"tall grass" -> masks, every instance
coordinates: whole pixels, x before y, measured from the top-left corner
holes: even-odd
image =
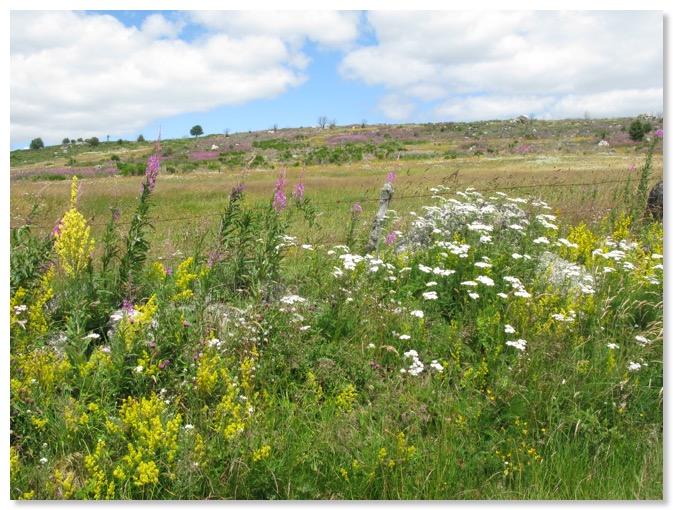
[[[12,232],[10,324],[10,495],[14,499],[663,499],[663,229],[632,207],[612,212],[598,222],[568,223],[538,194],[449,190],[438,185],[414,215],[399,209],[388,217],[378,253],[363,255],[369,225],[353,203],[343,203],[344,215],[323,220],[329,209],[312,200],[310,180],[306,178],[306,194],[286,195],[284,175],[262,203],[249,200],[250,177],[233,185],[213,210],[214,221],[194,228],[188,253],[166,249],[170,240],[148,235],[154,223],[149,212],[163,184],[150,163],[130,226],[121,224],[113,213],[94,253],[77,272],[69,272],[52,235],[39,235],[27,225]],[[84,223],[56,235],[77,245],[89,235]],[[71,207],[71,216],[84,204],[82,195]],[[156,256],[150,244],[162,244],[164,253]]]

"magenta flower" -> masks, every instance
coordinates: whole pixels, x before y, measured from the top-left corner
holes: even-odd
[[[355,215],[362,213],[362,208],[359,202],[353,205],[350,210]]]
[[[304,190],[304,184],[302,180],[300,180],[298,184],[295,187],[293,193],[292,191],[292,196],[299,202],[301,202],[303,198]]]
[[[655,131],[655,136],[657,136],[659,138],[663,138],[663,130],[664,129],[660,128]]]
[[[386,178],[386,182],[390,182],[391,184],[395,181],[396,177],[396,173],[392,172],[388,173]]]
[[[284,188],[286,183],[285,176],[285,170],[283,169],[279,174],[279,175],[274,188],[274,192],[273,209],[274,207],[279,215],[286,206],[286,197]]]
[[[396,232],[394,231],[392,232],[390,232],[386,237],[385,241],[387,245],[391,246],[395,243],[397,236]]]
[[[246,186],[242,183],[237,186],[233,188],[232,189],[230,193],[230,202],[235,202],[241,199],[243,195],[243,191]]]
[[[158,155],[150,156],[145,175],[146,179],[146,184],[148,191],[152,191],[156,180],[160,165],[160,159]]]

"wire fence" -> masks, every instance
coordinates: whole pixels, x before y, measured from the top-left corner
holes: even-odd
[[[543,183],[478,187],[470,186],[470,190],[482,193],[538,189],[543,188],[561,188],[584,187],[588,189],[606,185],[625,184],[635,184],[634,180],[628,179],[608,179],[594,182],[550,183]],[[176,222],[190,221],[221,216],[220,212],[175,216],[171,217],[159,216],[150,219],[153,223]],[[457,190],[445,190],[433,192],[424,192],[402,195],[394,195],[392,201],[413,200],[433,198],[439,196],[446,196],[455,194]],[[324,206],[344,204],[351,205],[357,203],[378,202],[380,197],[363,197],[359,199],[344,199],[326,200],[311,202],[313,206]],[[577,215],[578,213],[591,212],[597,209],[595,205],[583,208],[574,208],[568,211],[556,211],[561,215]],[[31,223],[31,229],[50,230],[55,226],[48,226]],[[16,220],[22,220],[22,224],[10,224],[10,228],[15,228],[26,222],[28,218],[12,218]],[[108,223],[90,221],[88,226],[102,226]],[[130,225],[131,221],[126,222],[118,222],[117,226]]]

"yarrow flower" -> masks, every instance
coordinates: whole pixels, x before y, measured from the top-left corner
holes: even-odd
[[[510,325],[508,324],[506,325],[505,326],[505,333],[511,334],[515,333],[515,329]]]
[[[519,350],[524,351],[526,347],[527,341],[523,339],[520,339],[516,341],[508,341],[507,340],[506,345],[511,346]]]
[[[423,293],[423,298],[426,300],[437,300],[438,298],[438,296],[436,292],[434,291],[429,291],[431,292],[427,292]]]
[[[608,343],[607,346],[608,348],[613,349],[618,349],[620,348],[619,345],[612,343]]]
[[[424,312],[421,310],[415,310],[410,312],[411,315],[419,318],[423,318],[424,316]]]
[[[642,344],[645,345],[651,342],[650,341],[645,337],[641,335],[637,335],[636,337],[635,335],[635,339]]]

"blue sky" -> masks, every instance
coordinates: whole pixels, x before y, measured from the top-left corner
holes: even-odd
[[[24,148],[37,136],[50,146],[65,138],[136,139],[141,134],[151,140],[161,131],[163,139],[187,137],[192,126],[201,124],[206,134],[316,125],[321,115],[342,125],[486,120],[510,118],[523,114],[547,119],[633,116],[641,113],[664,114],[664,44],[662,11],[377,11],[138,11],[61,11],[9,11],[10,45],[10,149]]]

